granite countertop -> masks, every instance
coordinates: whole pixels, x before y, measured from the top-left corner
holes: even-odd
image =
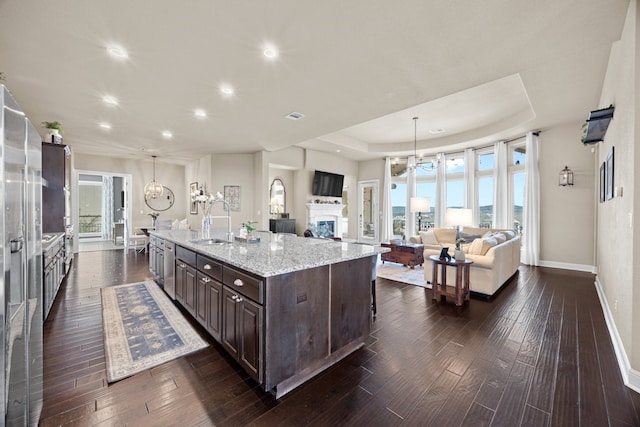
[[[168,231],[150,231],[150,234],[159,237],[244,270],[264,277],[268,277],[345,261],[367,257],[390,250],[379,246],[335,241],[328,239],[320,239],[299,237],[291,234],[282,234],[266,232],[257,232],[253,234],[261,238],[259,243],[234,242],[211,245],[203,245],[193,242],[203,237],[198,230],[180,230]],[[215,230],[211,232],[210,238],[225,239],[223,230]]]

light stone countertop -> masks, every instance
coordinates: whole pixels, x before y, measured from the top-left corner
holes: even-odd
[[[372,256],[390,250],[379,246],[335,241],[328,239],[320,239],[299,237],[292,234],[281,234],[266,232],[254,232],[261,240],[257,243],[238,242],[209,245],[203,245],[193,242],[203,238],[199,230],[167,230],[165,231],[150,231],[150,234],[167,240],[194,251],[263,277],[268,277],[301,270]],[[224,231],[218,230],[212,230],[210,238],[225,239]]]

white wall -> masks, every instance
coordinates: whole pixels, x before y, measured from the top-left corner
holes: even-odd
[[[611,104],[615,106],[614,117],[609,126],[604,142],[597,145],[597,160],[593,167],[596,172],[611,149],[615,146],[615,162],[614,185],[617,189],[616,198],[597,205],[597,250],[596,255],[598,270],[597,280],[604,297],[605,313],[609,315],[620,342],[613,341],[622,352],[622,362],[627,361],[627,366],[623,368],[623,375],[629,374],[636,390],[640,390],[640,310],[633,309],[640,306],[640,265],[635,249],[640,249],[640,230],[632,225],[638,224],[636,213],[640,207],[640,176],[634,170],[640,163],[640,154],[636,148],[640,142],[640,136],[636,125],[640,122],[640,110],[636,107],[640,101],[638,90],[640,80],[638,47],[640,43],[638,25],[640,13],[635,2],[630,2],[629,10],[620,41],[615,44],[611,54],[601,96],[599,108],[604,108]]]
[[[74,153],[73,160],[73,169],[81,171],[94,171],[109,174],[132,174],[131,188],[132,202],[132,227],[151,226],[151,219],[147,214],[153,210],[144,203],[144,185],[153,179],[153,163],[151,158],[145,159],[127,159]],[[175,198],[174,206],[166,211],[160,212],[160,219],[184,219],[188,214],[187,200],[188,184],[185,185],[184,176],[184,166],[163,163],[161,158],[156,158],[156,180],[173,191]],[[72,190],[77,191],[76,186]]]

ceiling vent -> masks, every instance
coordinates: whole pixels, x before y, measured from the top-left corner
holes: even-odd
[[[303,114],[296,112],[292,112],[285,116],[285,117],[291,120],[299,120],[303,118],[304,116]]]

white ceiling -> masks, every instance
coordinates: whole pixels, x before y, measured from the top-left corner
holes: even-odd
[[[340,155],[357,160],[412,153],[414,145],[413,117],[417,115],[417,149],[425,154],[518,137],[530,130],[543,130],[560,123],[585,120],[589,111],[597,108],[611,43],[619,39],[629,0],[498,0],[468,1],[407,0],[400,2],[367,0],[304,2],[298,0],[174,1],[0,0],[0,69],[10,90],[37,127],[43,121],[59,121],[65,126],[64,141],[77,152],[139,159],[155,154],[159,161],[185,164],[208,153],[247,153],[263,150],[272,151],[294,145],[329,152],[340,150]],[[129,51],[129,59],[119,62],[108,55],[105,48],[115,42]],[[277,45],[281,56],[271,62],[261,54],[265,43]],[[106,93],[120,99],[120,106],[110,108],[100,100]],[[221,84],[231,84],[237,92],[231,97],[222,96],[218,89]],[[296,122],[283,117],[294,110],[306,116]],[[209,116],[204,120],[193,117],[195,108],[205,109]],[[160,136],[164,129],[174,132],[171,141]],[[97,125],[107,121],[113,128],[107,131]],[[429,131],[441,128],[447,132],[432,135]],[[580,129],[577,125],[575,142],[579,143]]]

